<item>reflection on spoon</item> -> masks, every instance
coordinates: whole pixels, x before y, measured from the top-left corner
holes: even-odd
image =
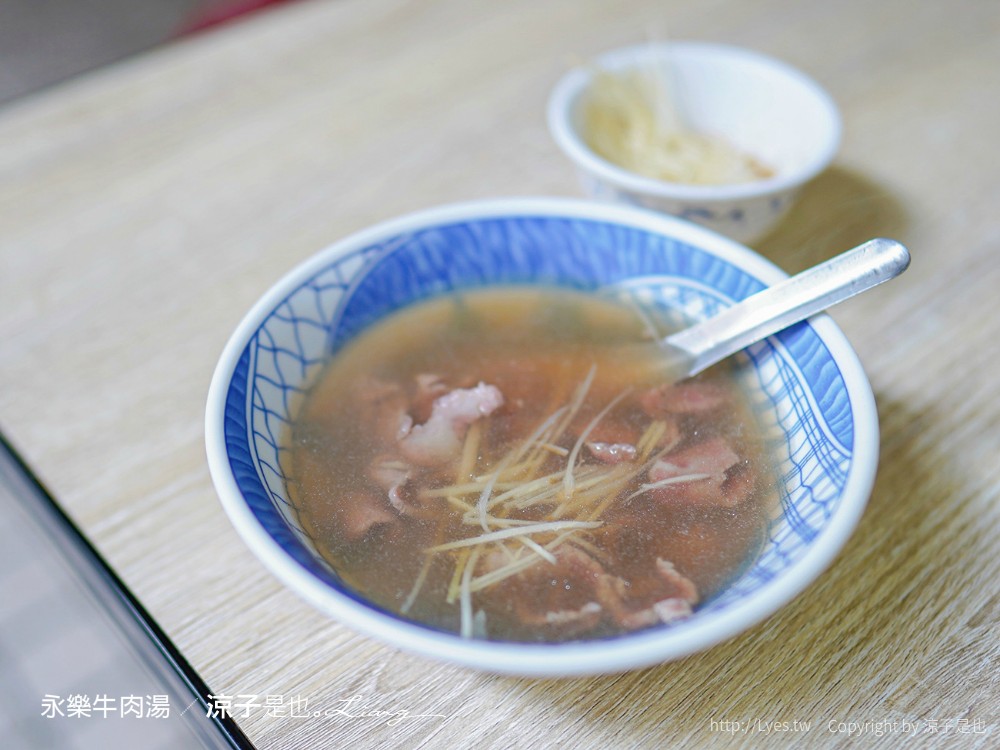
[[[665,371],[670,378],[677,380],[692,376],[748,346],[849,298],[897,276],[909,266],[910,255],[906,247],[892,239],[876,238],[747,298],[711,318],[684,329],[661,340],[656,367]]]

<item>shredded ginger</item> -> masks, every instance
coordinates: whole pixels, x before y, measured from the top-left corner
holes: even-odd
[[[722,138],[693,131],[681,124],[661,70],[651,66],[620,73],[597,71],[584,109],[584,135],[588,144],[595,152],[616,165],[644,176],[671,182],[690,184],[729,184],[750,182],[772,176],[773,172],[750,156],[741,152]]]

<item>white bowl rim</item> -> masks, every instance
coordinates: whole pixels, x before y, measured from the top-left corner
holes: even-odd
[[[677,201],[731,201],[776,195],[799,187],[823,171],[835,158],[842,136],[842,120],[834,100],[816,81],[787,63],[759,52],[731,45],[693,41],[677,41],[656,45],[634,45],[609,51],[597,57],[594,64],[599,67],[632,60],[645,50],[669,48],[672,54],[714,56],[762,66],[773,73],[795,81],[809,91],[825,114],[830,124],[829,138],[811,158],[770,178],[745,183],[718,185],[696,185],[670,182],[640,175],[622,168],[599,156],[588,147],[571,123],[571,106],[578,95],[589,83],[592,74],[585,68],[576,68],[568,72],[557,82],[548,99],[547,118],[549,129],[558,146],[578,166],[625,190]]]
[[[874,482],[878,456],[878,420],[871,386],[850,343],[825,313],[809,320],[840,369],[849,395],[855,429],[853,459],[839,507],[802,557],[769,583],[724,610],[666,628],[640,632],[613,639],[553,644],[526,644],[462,639],[456,635],[438,632],[391,617],[333,590],[294,560],[265,530],[248,506],[231,472],[224,437],[224,409],[231,379],[241,355],[258,326],[290,292],[345,252],[431,225],[470,219],[506,216],[549,216],[607,221],[665,235],[696,246],[730,262],[769,285],[788,276],[775,265],[737,242],[686,221],[644,209],[568,198],[511,197],[444,205],[393,218],[348,236],[298,264],[264,294],[239,323],[220,356],[208,393],[205,424],[208,467],[221,502],[238,534],[263,563],[281,581],[319,609],[351,629],[410,652],[494,673],[533,677],[564,677],[614,673],[658,664],[695,653],[734,636],[773,613],[797,595],[829,566],[854,530],[864,510]]]

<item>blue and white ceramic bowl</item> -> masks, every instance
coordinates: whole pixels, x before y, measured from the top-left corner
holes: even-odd
[[[452,289],[525,282],[594,289],[642,275],[657,277],[636,291],[704,317],[783,278],[781,270],[743,246],[685,221],[631,208],[571,200],[538,198],[497,200],[442,207],[392,220],[340,241],[294,269],[270,289],[245,317],[225,347],[211,384],[205,420],[210,471],[224,507],[240,535],[271,571],[308,601],[354,629],[402,649],[493,672],[535,676],[562,676],[616,672],[678,658],[725,640],[768,616],[800,592],[830,563],[857,524],[872,487],[877,462],[878,424],[871,388],[851,346],[827,316],[817,316],[749,349],[746,372],[760,419],[779,452],[781,505],[760,554],[728,588],[683,622],[613,638],[558,644],[518,644],[468,640],[401,619],[366,602],[343,585],[336,572],[320,559],[289,505],[279,458],[282,437],[298,395],[308,388],[328,355],[372,323],[402,306]]]

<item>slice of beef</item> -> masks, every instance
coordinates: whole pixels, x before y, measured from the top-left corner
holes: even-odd
[[[627,443],[611,443],[594,441],[586,442],[586,447],[591,455],[602,463],[611,465],[615,464],[631,462],[635,460],[637,453],[637,449],[633,444]]]
[[[691,580],[679,573],[669,561],[657,558],[655,562],[655,575],[645,577],[640,581],[628,581],[616,576],[605,576],[598,584],[598,601],[611,615],[617,625],[629,630],[647,627],[660,623],[669,623],[692,614],[692,605],[698,602],[699,596],[697,588]]]
[[[354,492],[345,496],[334,507],[330,517],[339,528],[344,538],[349,542],[359,541],[377,526],[396,522],[399,517],[388,505],[385,499],[379,497],[373,493],[363,492]]]
[[[405,459],[419,466],[439,466],[457,457],[460,452],[465,434],[470,424],[483,417],[490,415],[504,403],[503,394],[494,386],[480,382],[475,388],[453,390],[439,397],[434,401],[430,418],[422,424],[414,425],[398,442],[400,452]]]
[[[648,474],[649,483],[666,482],[664,486],[649,488],[648,496],[663,502],[696,506],[711,506],[723,508],[733,508],[749,500],[753,493],[755,482],[754,470],[747,461],[739,457],[727,442],[720,438],[714,438],[661,458],[653,465]],[[686,476],[701,477],[691,481],[683,481]],[[682,480],[674,484],[669,481],[676,478]]]
[[[389,456],[379,456],[373,462],[369,470],[369,478],[378,486],[384,490],[391,505],[401,513],[407,513],[410,506],[409,499],[405,495],[405,489],[407,484],[413,476],[413,469],[407,463]]]
[[[553,564],[541,562],[527,571],[508,580],[504,585],[510,608],[520,625],[542,630],[559,639],[570,638],[594,629],[603,623],[630,630],[673,621],[689,615],[699,598],[697,587],[668,561],[657,557],[653,569],[639,579],[631,581],[610,572],[587,552],[571,544],[564,544],[555,553],[557,562]],[[491,561],[492,565],[504,564],[501,559]]]
[[[543,561],[500,584],[502,596],[507,602],[507,607],[514,616],[517,628],[524,627],[537,634],[540,630],[548,637],[559,640],[575,637],[597,627],[604,618],[603,609],[594,597],[596,583],[604,573],[602,566],[583,551],[565,543],[555,552],[556,564]],[[495,554],[487,561],[487,568],[506,564],[502,558]]]
[[[666,479],[694,474],[706,474],[718,477],[722,477],[741,460],[726,440],[719,438],[713,438],[667,455],[660,459],[651,467],[648,477],[650,482],[656,482]]]
[[[700,414],[718,409],[730,402],[730,393],[726,388],[716,383],[692,381],[673,384],[666,384],[649,389],[639,395],[639,402],[646,413],[651,417],[658,418],[672,414]]]

